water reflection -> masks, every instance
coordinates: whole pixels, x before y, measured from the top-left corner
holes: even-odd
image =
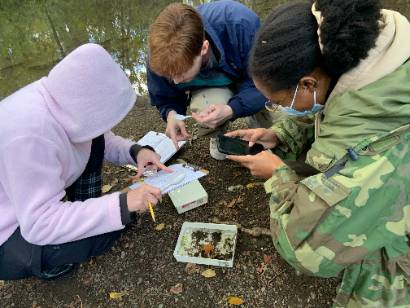
[[[132,0],[26,0],[26,1],[0,0],[0,98],[8,95],[23,86],[47,74],[50,68],[74,48],[86,42],[95,42],[104,46],[120,64],[127,73],[138,91],[144,94],[146,90],[145,79],[145,70],[147,35],[149,25],[162,8],[174,1],[162,0],[150,1]],[[263,18],[275,5],[287,2],[286,0],[241,0]],[[406,0],[384,1],[386,8],[396,9],[410,17],[410,3]],[[184,0],[187,4],[196,5],[210,1]]]

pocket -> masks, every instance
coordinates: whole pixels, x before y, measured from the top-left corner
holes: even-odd
[[[289,215],[289,219],[286,229],[290,241],[293,247],[296,248],[311,235],[333,208],[336,205],[346,198],[350,193],[351,190],[329,178],[326,178],[323,174],[317,174],[317,175],[309,177],[301,181],[296,195],[294,201],[294,205]]]
[[[325,202],[328,207],[331,207],[345,199],[350,193],[350,189],[335,181],[331,178],[327,178],[324,174],[317,174],[317,175],[309,177],[300,182],[305,186],[311,191]]]

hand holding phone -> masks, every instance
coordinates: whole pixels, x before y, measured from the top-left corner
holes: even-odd
[[[238,138],[229,137],[222,135],[217,135],[217,147],[219,152],[230,155],[254,155],[263,151],[264,151],[264,147],[260,144],[256,143],[251,147],[249,147],[249,142]]]

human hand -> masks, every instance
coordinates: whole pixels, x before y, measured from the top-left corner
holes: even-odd
[[[232,118],[233,114],[232,108],[228,105],[211,105],[206,109],[199,113],[192,112],[192,117],[199,123],[207,127],[211,128],[215,128],[219,126],[223,123]]]
[[[137,179],[141,177],[148,166],[150,167],[150,169],[155,171],[159,169],[163,170],[167,172],[173,172],[173,170],[160,162],[160,155],[159,155],[149,149],[142,148],[138,153],[136,157],[138,171],[136,177],[135,175],[134,179]]]
[[[230,132],[225,134],[226,136],[231,137],[238,137],[244,140],[249,141],[249,146],[251,147],[256,143],[260,143],[266,148],[271,149],[275,147],[279,142],[278,138],[274,132],[270,130],[262,128],[257,128],[255,129],[243,129]]]
[[[174,145],[177,150],[179,149],[178,142],[179,141],[186,140],[189,138],[189,134],[187,132],[184,122],[175,118],[176,112],[173,110],[168,113],[167,120],[167,125],[165,134],[173,141]]]
[[[249,169],[252,175],[261,178],[265,179],[269,179],[272,175],[273,171],[285,164],[277,155],[275,155],[268,151],[263,151],[255,155],[238,156],[236,155],[228,155],[227,158],[231,160],[239,163],[243,166]]]
[[[143,212],[147,211],[148,207],[148,203],[156,205],[161,197],[161,193],[160,189],[146,184],[143,185],[133,190],[127,191],[127,200],[128,210],[131,212]]]

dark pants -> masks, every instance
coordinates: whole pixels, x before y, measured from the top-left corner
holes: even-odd
[[[52,245],[40,246],[31,244],[22,238],[19,228],[14,233],[0,248],[0,280],[6,280],[19,279],[34,276],[41,277],[41,272],[49,270],[57,266],[72,263],[80,263],[86,261],[91,257],[100,255],[104,253],[112,247],[116,240],[120,237],[121,231],[118,231],[87,238],[72,242],[59,245]]]
[[[120,237],[121,231],[117,231],[95,236],[72,242],[56,245],[50,245],[42,246],[34,245],[26,241],[21,235],[19,227],[13,234],[0,248],[0,280],[6,280],[19,279],[34,276],[41,277],[41,272],[47,271],[61,265],[72,263],[80,263],[85,261],[91,257],[101,255],[112,247],[116,240]],[[104,153],[104,137],[101,136],[93,140],[90,157],[86,167],[82,175],[77,179],[73,185],[66,189],[67,201],[81,201],[91,198],[98,197],[101,193],[101,171]]]

